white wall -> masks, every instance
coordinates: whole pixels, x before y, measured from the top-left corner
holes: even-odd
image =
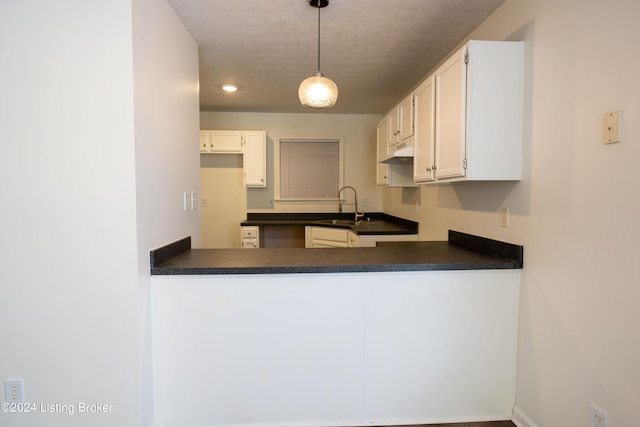
[[[198,46],[166,0],[133,0],[133,50],[135,110],[136,207],[137,221],[137,248],[139,283],[139,321],[142,411],[142,427],[152,425],[154,415],[153,372],[149,299],[149,250],[189,235],[195,248],[200,245],[200,209],[183,211],[183,193],[194,191],[200,195],[199,160],[199,91]]]
[[[640,175],[637,162],[640,157],[640,86],[637,76],[640,59],[635,53],[640,35],[640,4],[635,0],[601,2],[573,0],[509,0],[470,36],[477,39],[517,39],[526,41],[525,136],[525,176],[521,183],[474,183],[423,187],[421,213],[415,214],[413,205],[402,205],[399,209],[406,217],[419,219],[422,239],[445,239],[448,228],[521,244],[525,246],[525,267],[523,271],[517,409],[539,427],[587,426],[590,402],[608,412],[610,426],[636,426],[640,417],[640,312],[637,307],[640,296],[637,243],[640,239],[640,193],[636,188]],[[613,110],[624,110],[623,142],[608,146],[601,144],[602,115]],[[399,190],[385,191],[384,210],[394,213],[393,199],[402,198]],[[501,228],[499,210],[503,207],[511,208],[511,228]]]
[[[2,260],[0,272],[0,335],[2,339],[0,378],[23,377],[28,402],[58,403],[99,402],[114,406],[108,414],[0,414],[0,426],[37,426],[136,425],[139,421],[138,278],[136,244],[136,213],[131,28],[131,1],[127,0],[86,2],[34,0],[24,3],[0,2],[0,56],[3,62],[0,83],[0,129],[3,151],[0,162],[2,212],[0,248]]]
[[[28,402],[73,406],[77,411],[79,402],[113,405],[108,413],[80,414],[55,413],[9,414],[0,412],[0,426],[130,426],[150,424],[152,416],[148,354],[142,331],[146,328],[145,294],[149,282],[148,253],[153,246],[192,232],[199,236],[197,217],[185,219],[171,211],[176,188],[197,189],[197,151],[192,152],[191,163],[184,166],[159,162],[167,157],[188,162],[189,156],[179,144],[169,148],[185,128],[197,127],[197,48],[164,0],[56,1],[31,0],[23,3],[0,2],[0,56],[3,62],[0,83],[0,137],[3,149],[0,165],[2,216],[0,223],[0,291],[0,335],[3,339],[0,360],[0,378],[23,378]],[[168,61],[180,52],[180,63],[165,69],[152,67],[152,59],[162,53]],[[157,96],[144,89],[145,79],[151,80]],[[165,108],[160,101],[178,104]],[[188,83],[185,90],[178,83]]]

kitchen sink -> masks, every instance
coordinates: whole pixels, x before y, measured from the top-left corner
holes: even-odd
[[[349,227],[357,226],[362,225],[368,225],[380,223],[383,221],[368,221],[358,220],[358,221],[346,219],[329,219],[325,220],[320,220],[316,223],[322,224],[326,224],[338,226]]]

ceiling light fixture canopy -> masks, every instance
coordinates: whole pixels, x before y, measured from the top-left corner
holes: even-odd
[[[310,0],[309,4],[318,9],[318,66],[316,74],[306,79],[300,84],[298,92],[299,98],[302,105],[312,108],[330,108],[334,106],[337,100],[338,94],[338,87],[331,79],[324,77],[320,70],[320,9],[325,7],[329,4],[329,0]]]
[[[230,84],[224,84],[223,86],[222,84],[222,89],[227,92],[234,92],[238,89],[236,85]]]

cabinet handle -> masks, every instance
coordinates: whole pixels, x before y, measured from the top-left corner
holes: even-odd
[[[429,168],[426,168],[426,172],[430,172],[431,170],[430,166]]]

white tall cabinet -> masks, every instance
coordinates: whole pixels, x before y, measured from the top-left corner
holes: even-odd
[[[243,149],[243,178],[245,187],[266,187],[266,132],[262,131],[249,131],[245,133],[245,143]]]

